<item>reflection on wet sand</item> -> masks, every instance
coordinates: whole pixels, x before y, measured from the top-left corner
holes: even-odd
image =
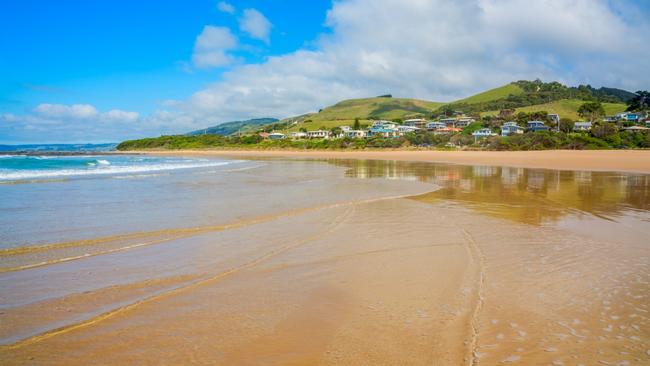
[[[461,203],[484,214],[528,224],[541,225],[555,222],[568,215],[590,214],[610,220],[636,211],[650,211],[650,176],[646,175],[606,172],[570,171],[483,166],[469,166],[392,161],[328,160],[334,165],[347,167],[346,176],[354,178],[373,178],[408,179],[434,183],[443,188],[414,198],[420,201],[431,203],[442,200]]]
[[[246,224],[197,230],[173,238],[152,230],[154,239],[166,239],[163,244],[129,247],[111,252],[80,245],[75,250],[93,250],[87,258],[0,273],[0,338],[0,363],[4,365],[172,364],[301,365],[326,364],[363,365],[593,365],[645,365],[650,361],[650,199],[649,176],[637,175],[381,161],[330,160],[326,162],[268,162],[267,168],[235,172],[227,179],[241,183],[230,192],[224,183],[222,197],[255,188],[269,176],[277,177],[270,186],[275,200],[264,220],[250,220],[260,215],[259,196],[239,200]],[[185,183],[198,193],[211,191],[210,180]],[[302,206],[284,215],[288,202]],[[307,169],[312,173],[309,181],[303,178]]]

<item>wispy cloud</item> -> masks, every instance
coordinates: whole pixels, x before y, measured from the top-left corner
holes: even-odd
[[[227,66],[233,62],[233,57],[227,52],[236,47],[238,43],[237,39],[227,27],[220,27],[208,25],[203,28],[203,30],[196,39],[194,47],[194,52],[192,56],[192,61],[195,66],[199,68],[206,68]]]
[[[271,23],[260,11],[250,8],[252,9],[245,9],[242,16],[239,20],[239,26],[241,31],[246,33],[252,38],[260,40],[266,43],[270,43],[270,34],[272,27]]]
[[[217,9],[222,12],[230,14],[234,14],[235,12],[235,7],[229,3],[228,3],[224,1],[220,1],[217,5]]]
[[[71,105],[43,103],[34,108],[32,112],[23,114],[0,113],[0,136],[11,141],[55,142],[60,141],[102,141],[119,140],[125,136],[136,134],[145,127],[141,124],[139,113],[117,109],[113,109],[103,112],[99,111],[95,106],[88,104],[75,104]]]

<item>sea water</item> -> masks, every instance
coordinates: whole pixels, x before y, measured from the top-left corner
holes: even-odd
[[[71,155],[67,156],[59,155],[0,155],[0,183],[19,183],[23,181],[69,177],[84,177],[102,175],[106,176],[123,175],[138,173],[148,173],[181,169],[215,167],[229,164],[229,162],[211,159],[178,158],[130,155]]]

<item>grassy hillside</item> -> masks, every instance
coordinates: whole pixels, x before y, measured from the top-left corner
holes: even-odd
[[[238,132],[245,133],[256,129],[261,126],[278,122],[278,120],[274,118],[257,118],[259,119],[254,119],[242,121],[235,121],[223,123],[218,125],[190,132],[186,134],[191,136],[191,135],[214,134],[226,136]]]
[[[549,113],[554,113],[558,114],[563,118],[570,118],[576,120],[580,118],[577,112],[578,108],[586,101],[573,99],[565,99],[556,101],[548,103],[516,108],[514,113],[523,112],[528,113],[538,111],[546,111]],[[622,103],[602,103],[603,106],[607,115],[611,115],[625,111],[627,105]],[[489,115],[498,115],[499,111],[489,111],[481,113],[482,116]]]
[[[353,99],[343,101],[322,110],[310,118],[314,121],[325,121],[360,118],[365,119],[371,118],[376,119],[385,119],[406,118],[431,114],[432,112],[443,104],[435,102],[413,99],[381,97],[377,98]]]
[[[520,95],[524,93],[524,90],[519,86],[515,84],[511,83],[506,85],[489,90],[454,102],[453,103],[475,104],[498,100],[504,98],[508,97],[510,95]]]
[[[292,132],[304,128],[310,130],[314,130],[323,127],[330,129],[334,127],[345,125],[352,126],[355,118],[359,118],[361,124],[369,124],[372,120],[379,119],[391,120],[396,119],[404,119],[422,117],[428,117],[444,103],[420,100],[416,99],[381,97],[374,98],[354,99],[342,101],[329,107],[323,109],[317,113],[301,116],[301,118],[283,120],[282,122],[289,122],[287,127],[284,131]],[[294,119],[297,123],[293,124]]]

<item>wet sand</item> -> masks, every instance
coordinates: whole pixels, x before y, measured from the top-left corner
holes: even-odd
[[[324,159],[356,159],[410,161],[460,164],[467,165],[478,165],[501,166],[548,169],[596,171],[610,171],[643,173],[650,174],[650,150],[555,150],[533,151],[446,151],[424,150],[378,150],[348,151],[329,151],[325,150],[315,151],[279,150],[258,151],[230,150],[200,150],[160,151],[146,150],[138,153],[152,154],[198,156],[217,156],[247,158],[301,158]]]
[[[0,350],[0,363],[8,365],[178,364],[295,365],[331,364],[354,365],[486,365],[505,364],[538,365],[642,365],[650,363],[650,215],[650,183],[647,176],[478,167],[436,166],[421,163],[333,161],[328,165],[341,168],[350,182],[344,190],[351,191],[357,181],[365,195],[357,198],[344,197],[248,221],[244,224],[215,228],[207,225],[188,232],[141,234],[166,241],[115,252],[101,252],[140,240],[128,237],[93,245],[91,257],[0,274],[2,293],[0,335],[7,340]],[[16,257],[8,267],[43,260],[40,253],[37,258]],[[332,199],[332,192],[323,184],[318,190]],[[347,182],[334,180],[330,190]],[[106,280],[106,286],[89,286]],[[246,172],[247,181],[256,175]]]

